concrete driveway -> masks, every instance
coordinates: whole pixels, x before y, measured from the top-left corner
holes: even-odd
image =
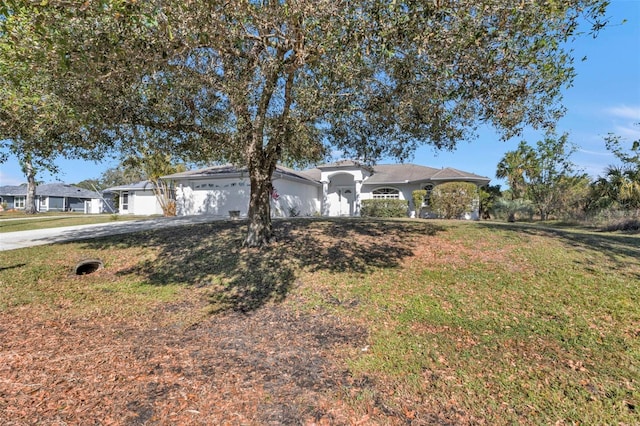
[[[139,231],[200,223],[206,223],[226,219],[221,217],[199,215],[197,216],[187,216],[151,219],[145,220],[117,221],[99,224],[83,225],[4,233],[0,233],[0,251],[16,249],[40,245],[106,236],[130,233]]]

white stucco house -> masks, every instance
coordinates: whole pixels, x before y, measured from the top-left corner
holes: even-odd
[[[52,212],[57,211],[74,212],[90,214],[96,214],[105,212],[108,207],[100,193],[75,186],[62,183],[51,183],[36,185],[36,209],[40,212]],[[27,184],[15,186],[0,186],[0,203],[4,208],[9,209],[23,210],[26,206],[27,188]]]
[[[277,217],[306,216],[359,216],[362,200],[371,199],[397,199],[409,201],[409,215],[418,215],[423,206],[413,206],[412,195],[413,190],[426,189],[428,193],[438,185],[447,182],[469,182],[479,187],[489,184],[489,178],[451,168],[434,168],[412,164],[384,164],[367,167],[352,161],[341,161],[333,163],[320,165],[315,168],[299,171],[279,165],[273,175],[272,216]],[[194,215],[203,214],[224,217],[235,216],[246,217],[249,205],[250,183],[247,169],[226,165],[220,165],[163,176],[164,180],[169,181],[175,192],[178,215]],[[108,189],[119,194],[119,213],[124,214],[163,214],[148,181]],[[464,216],[469,219],[478,219],[478,207]]]

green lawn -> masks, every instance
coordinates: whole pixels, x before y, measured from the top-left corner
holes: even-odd
[[[278,242],[263,251],[240,249],[244,224],[223,222],[81,242],[0,253],[0,313],[5,321],[35,312],[74,322],[84,318],[99,318],[102,324],[136,323],[140,327],[188,327],[236,312],[250,315],[270,307],[295,313],[296,318],[322,316],[366,329],[366,340],[353,347],[329,347],[350,380],[340,381],[325,396],[357,418],[380,424],[578,424],[640,424],[640,234],[605,233],[571,228],[551,228],[532,224],[407,220],[304,220],[274,222]],[[102,258],[106,268],[81,278],[69,274],[74,264],[86,256]],[[160,306],[172,306],[159,323],[152,314]],[[284,353],[289,344],[283,340],[280,347]]]

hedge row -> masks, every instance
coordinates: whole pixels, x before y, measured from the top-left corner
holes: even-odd
[[[406,217],[408,212],[408,200],[388,199],[368,199],[362,200],[361,211],[361,217],[382,217],[386,218],[395,217]]]

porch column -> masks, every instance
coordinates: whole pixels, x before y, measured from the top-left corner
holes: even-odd
[[[355,180],[355,203],[354,216],[360,216],[361,204],[361,194],[362,180]]]
[[[329,181],[327,180],[323,180],[322,182],[321,180],[322,186],[321,211],[322,216],[329,216],[329,207],[327,198],[328,196],[328,189]]]

